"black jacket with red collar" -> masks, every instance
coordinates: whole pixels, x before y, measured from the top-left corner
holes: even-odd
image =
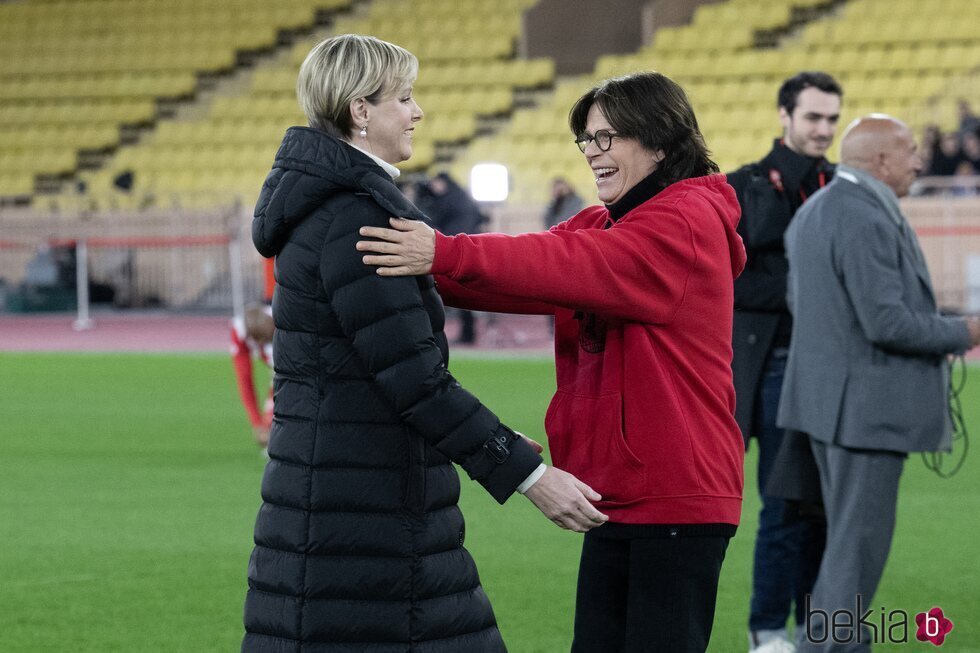
[[[746,443],[758,427],[754,422],[754,407],[766,360],[771,350],[776,346],[788,347],[791,319],[786,302],[786,282],[788,267],[785,255],[783,236],[792,218],[805,200],[831,180],[835,167],[824,159],[805,157],[789,149],[781,139],[776,139],[771,151],[760,161],[748,164],[726,176],[735,191],[743,214],[737,229],[745,245],[747,260],[745,270],[735,282],[735,311],[733,327],[733,369],[736,394],[736,418]]]

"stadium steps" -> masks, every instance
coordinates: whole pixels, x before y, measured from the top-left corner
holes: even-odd
[[[250,83],[251,75],[255,65],[261,65],[261,59],[252,65],[239,67],[223,78],[215,81],[209,88],[203,89],[199,92],[192,102],[181,103],[175,110],[170,118],[175,121],[184,122],[199,120],[206,116],[211,106],[217,97],[241,93]],[[281,50],[287,49],[281,46]]]
[[[793,5],[790,9],[790,17],[788,23],[774,25],[768,28],[755,29],[753,41],[756,48],[778,47],[783,39],[795,33],[807,24],[824,17],[837,11],[848,0],[823,0],[813,4]]]

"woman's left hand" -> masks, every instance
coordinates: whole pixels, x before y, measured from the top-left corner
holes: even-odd
[[[358,231],[361,236],[377,239],[369,241],[357,241],[356,250],[373,253],[362,257],[365,264],[379,266],[377,273],[383,276],[407,276],[427,274],[431,271],[435,252],[435,231],[423,222],[398,218],[391,218],[390,223],[394,229],[371,227],[363,227]]]

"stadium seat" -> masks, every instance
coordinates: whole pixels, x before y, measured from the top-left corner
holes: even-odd
[[[276,45],[280,30],[312,28],[318,11],[346,7],[352,0],[281,0],[275,4],[259,0],[212,0],[206,3],[187,0],[38,0],[0,3],[0,158],[5,166],[25,164],[20,173],[59,175],[75,172],[78,151],[112,149],[119,144],[122,126],[152,124],[158,119],[156,101],[191,98],[197,91],[199,74],[220,73],[234,69],[240,52],[266,50]],[[28,186],[20,175],[16,178],[5,176],[0,188],[0,198],[13,188],[19,194]],[[41,152],[26,161],[25,148]],[[50,155],[56,145],[61,151]]]

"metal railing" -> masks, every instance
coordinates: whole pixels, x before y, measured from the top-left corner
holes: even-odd
[[[76,324],[80,329],[91,325],[91,305],[100,303],[117,308],[150,308],[179,312],[198,311],[240,313],[245,302],[261,300],[263,280],[262,260],[250,242],[248,212],[238,207],[207,210],[169,210],[84,212],[80,214],[48,213],[31,210],[0,210],[0,277],[5,288],[3,303],[7,311],[78,310]]]
[[[246,302],[262,300],[264,266],[249,237],[250,211],[235,205],[220,209],[112,209],[54,213],[36,209],[0,209],[0,277],[7,310],[31,309],[21,301],[37,283],[38,261],[49,262],[46,283],[61,290],[60,297],[78,311],[78,325],[84,327],[92,317],[89,308],[102,300],[117,308],[153,308],[177,312],[200,311],[239,313]],[[918,235],[932,275],[938,301],[946,309],[980,313],[980,177],[924,178],[917,182],[914,195],[903,200],[903,210]],[[501,205],[493,209],[489,230],[511,233],[543,229],[541,206]]]

